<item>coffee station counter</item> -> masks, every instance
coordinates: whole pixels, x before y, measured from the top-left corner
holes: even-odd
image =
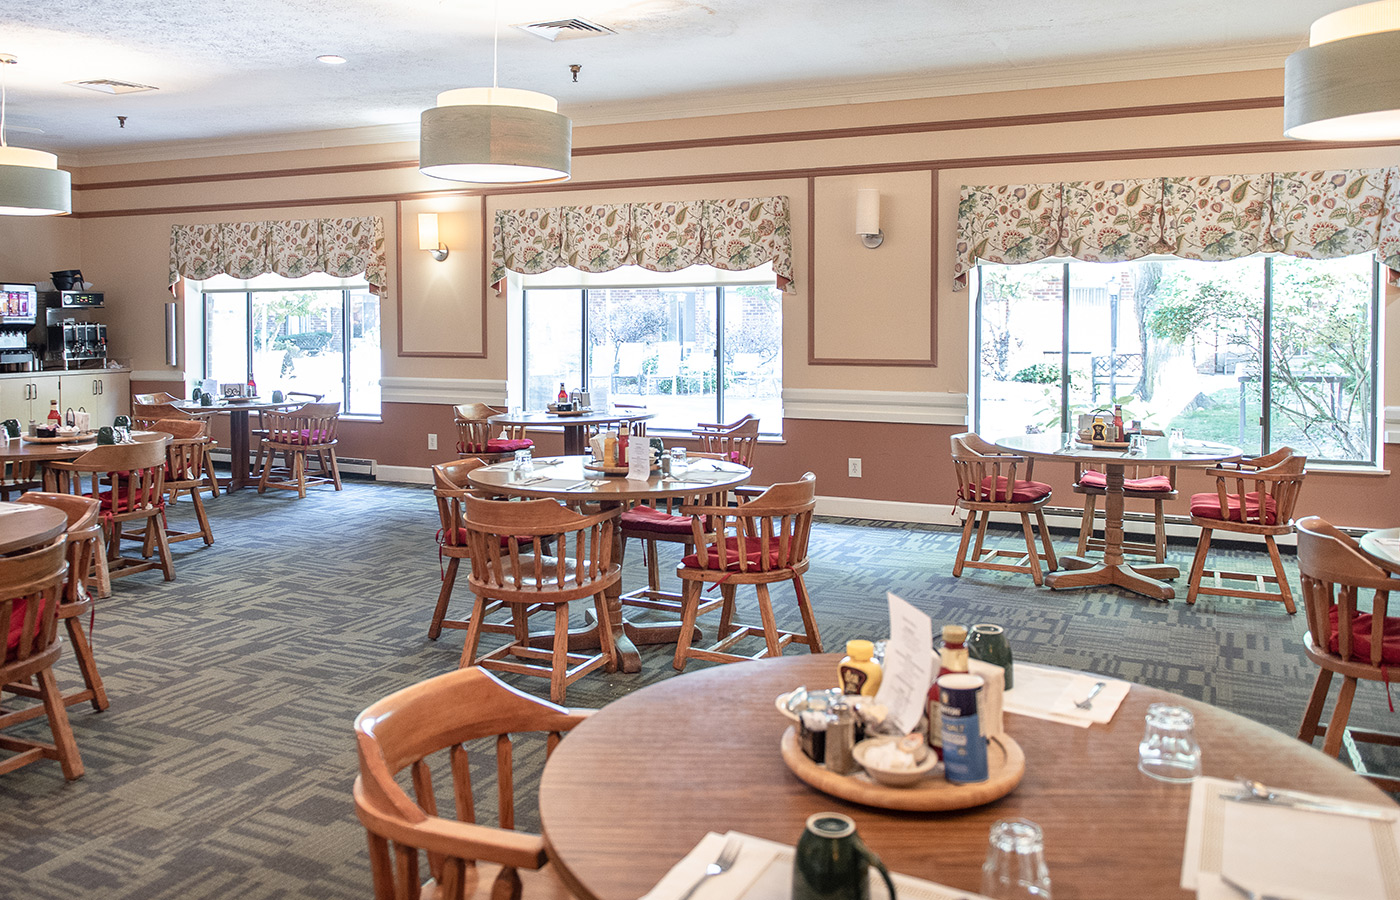
[[[109,424],[115,416],[130,413],[130,367],[109,367],[97,369],[35,371],[0,373],[0,419],[14,418],[25,424],[31,419],[42,420],[48,415],[50,401],[57,400],[61,414],[69,408],[87,410],[93,421]]]

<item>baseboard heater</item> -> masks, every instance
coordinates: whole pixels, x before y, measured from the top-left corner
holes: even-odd
[[[376,475],[376,460],[338,456],[337,461],[339,469],[343,475],[360,475],[372,477]],[[230,451],[226,449],[218,449],[211,454],[215,460],[227,464],[230,460]]]

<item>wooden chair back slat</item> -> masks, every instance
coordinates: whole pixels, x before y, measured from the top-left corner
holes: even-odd
[[[264,425],[268,433],[266,440],[273,444],[314,448],[336,444],[340,403],[307,403],[286,413],[269,409],[264,418]]]
[[[1355,540],[1320,517],[1308,516],[1297,523],[1298,565],[1309,629],[1315,643],[1325,651],[1332,631],[1331,614],[1335,607],[1338,618],[1337,633],[1340,659],[1351,660],[1354,652],[1354,625],[1358,611],[1358,602],[1364,591],[1371,592],[1370,665],[1381,665],[1385,619],[1388,611],[1388,593],[1400,586],[1400,581],[1392,577],[1363,553]]]
[[[16,555],[0,558],[0,622],[4,627],[7,639],[0,642],[0,686],[28,676],[33,669],[48,666],[57,655],[57,617],[64,578],[67,572],[66,537],[61,537],[48,545]],[[8,632],[17,610],[22,621],[16,647],[9,647]]]
[[[751,468],[758,444],[759,419],[747,414],[745,417],[729,425],[701,425],[692,431],[692,435],[697,439],[700,452],[713,454]]]
[[[815,505],[815,475],[809,472],[796,482],[774,484],[758,496],[737,506],[714,503],[682,506],[681,513],[692,516],[692,536],[699,558],[706,568],[722,572],[734,567],[740,572],[764,572],[795,568],[806,565],[811,521]],[[749,538],[758,540],[758,560],[749,560]],[[709,566],[709,560],[713,557],[717,565]]]
[[[616,573],[613,561],[613,533],[622,510],[616,508],[592,515],[583,515],[550,499],[518,501],[491,500],[469,496],[465,500],[467,534],[473,565],[471,579],[474,589],[492,596],[564,589],[586,593],[588,587]],[[574,569],[570,575],[567,562],[572,559]],[[552,557],[548,552],[551,541],[555,545]]]

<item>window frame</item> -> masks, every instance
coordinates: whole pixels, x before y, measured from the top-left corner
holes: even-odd
[[[1383,321],[1382,286],[1384,277],[1379,260],[1371,253],[1371,294],[1369,303],[1370,343],[1370,368],[1371,438],[1368,459],[1318,459],[1321,465],[1349,468],[1377,468],[1381,466],[1384,443],[1384,410],[1381,404]],[[1259,254],[1263,261],[1263,311],[1261,355],[1260,437],[1261,455],[1272,451],[1272,436],[1273,302],[1274,260],[1285,257],[1279,254]],[[1070,432],[1071,346],[1070,317],[1071,264],[1095,265],[1081,260],[1060,258],[1061,271],[1060,394],[1060,432]],[[973,297],[974,345],[970,354],[973,390],[972,422],[974,430],[980,431],[983,407],[983,368],[980,350],[983,344],[983,266],[1007,266],[1011,264],[979,262],[975,268],[977,284]],[[1041,260],[1029,265],[1053,264],[1058,260]],[[1197,261],[1198,265],[1209,265],[1210,261]]]

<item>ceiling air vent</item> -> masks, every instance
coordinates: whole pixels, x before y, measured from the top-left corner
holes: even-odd
[[[91,79],[66,82],[67,84],[86,89],[111,94],[124,94],[157,90],[159,89],[153,86],[110,79]]]
[[[557,20],[524,24],[517,24],[513,27],[550,41],[598,37],[616,34],[614,30],[580,18],[570,18]]]

